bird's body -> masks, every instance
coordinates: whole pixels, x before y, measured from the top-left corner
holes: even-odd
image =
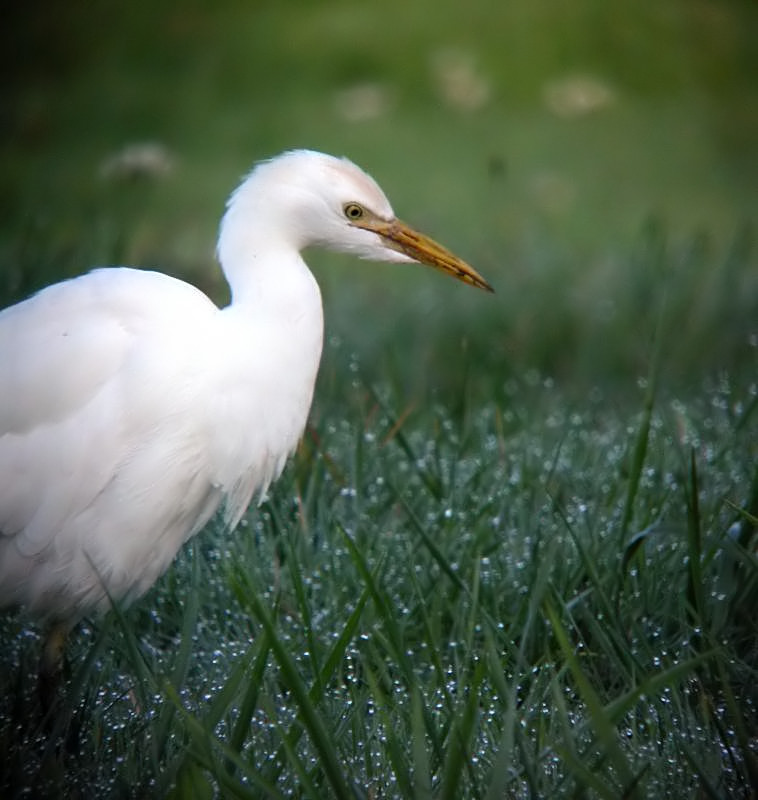
[[[26,349],[2,353],[2,385],[13,388],[2,400],[0,539],[0,598],[21,601],[34,611],[70,617],[79,609],[108,604],[107,594],[122,600],[144,593],[168,565],[183,542],[203,526],[224,499],[229,523],[235,524],[255,493],[264,492],[297,442],[308,414],[321,347],[321,304],[306,303],[307,314],[280,319],[276,328],[232,305],[220,310],[193,287],[159,273],[107,268],[52,287],[0,317],[0,342],[27,344],[29,331],[36,341],[32,359]],[[318,291],[312,280],[307,287],[317,301]]]
[[[51,286],[0,315],[0,605],[21,604],[42,617],[73,621],[92,610],[106,610],[111,601],[129,601],[144,593],[171,562],[179,548],[222,507],[228,524],[235,525],[254,496],[261,496],[283,468],[305,427],[321,353],[323,322],[319,288],[299,253],[307,245],[320,245],[379,260],[424,261],[484,288],[490,288],[476,272],[432,242],[397,221],[385,196],[371,178],[348,161],[307,151],[295,151],[258,166],[231,197],[221,228],[217,254],[232,291],[232,303],[220,309],[196,288],[161,273],[111,267]]]

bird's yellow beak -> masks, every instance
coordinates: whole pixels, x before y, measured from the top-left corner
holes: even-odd
[[[433,267],[471,285],[494,293],[492,287],[475,269],[431,238],[419,232],[397,219],[386,221],[375,217],[352,224],[375,232],[391,247],[403,253],[416,261]]]

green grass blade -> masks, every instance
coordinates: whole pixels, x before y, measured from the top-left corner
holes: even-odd
[[[325,689],[333,678],[336,671],[342,663],[348,647],[353,639],[365,606],[370,595],[367,588],[360,598],[349,618],[340,635],[335,642],[323,664],[320,679],[311,688],[309,693],[311,701],[316,704],[321,700]],[[300,722],[295,722],[286,733],[286,749],[294,749],[303,732],[303,728]],[[285,749],[285,741],[273,760],[276,763],[283,763],[283,757]]]
[[[376,403],[391,422],[391,433],[386,442],[390,439],[398,444],[410,464],[419,475],[424,484],[435,499],[440,500],[444,493],[441,477],[432,473],[429,469],[419,467],[419,459],[403,430],[404,418],[398,419],[389,409],[375,388],[369,385],[369,389]]]
[[[687,499],[688,569],[687,598],[694,625],[702,630],[705,624],[704,611],[702,564],[703,551],[702,546],[702,523],[700,514],[698,473],[694,450],[690,451],[689,489]]]
[[[352,800],[357,796],[343,773],[339,757],[333,743],[333,738],[327,730],[287,649],[277,635],[275,627],[259,598],[257,593],[248,580],[247,604],[258,619],[266,632],[270,642],[272,652],[279,666],[283,680],[293,695],[304,725],[308,732],[314,746],[321,758],[322,767],[337,797],[341,800]]]
[[[370,696],[376,708],[382,723],[384,735],[382,745],[402,797],[413,797],[414,784],[409,761],[408,734],[406,730],[400,726],[391,713],[393,704],[382,687],[382,682],[388,682],[377,677],[367,661],[363,669],[366,682],[369,688]],[[377,657],[371,660],[374,664],[381,664],[381,658]]]
[[[570,770],[576,782],[581,788],[576,794],[581,797],[589,790],[605,800],[619,800],[619,790],[615,787],[610,786],[592,771],[584,759],[578,757],[574,751],[567,747],[557,746],[556,750],[562,761]],[[571,734],[567,734],[568,739]]]
[[[177,692],[169,683],[164,688],[165,694],[178,710],[184,726],[193,743],[192,756],[198,763],[214,775],[225,792],[224,796],[239,797],[246,800],[260,797],[230,776],[226,769],[219,769],[212,753],[213,748],[217,748],[225,759],[232,762],[240,775],[260,790],[264,792],[263,796],[283,800],[285,796],[271,783],[264,780],[257,769],[248,763],[234,750],[207,730],[196,717],[185,709]]]
[[[601,700],[581,666],[553,604],[550,598],[546,597],[544,601],[544,608],[559,646],[568,665],[579,692],[587,707],[596,734],[598,746],[608,755],[616,771],[622,786],[627,787],[634,786],[635,776],[619,746],[616,729]]]
[[[663,347],[664,321],[667,308],[667,295],[665,285],[659,307],[653,341],[653,350],[648,371],[647,382],[642,414],[628,467],[628,477],[627,490],[619,532],[620,536],[619,547],[623,548],[627,539],[639,486],[647,455],[653,413],[655,405]]]
[[[429,534],[421,521],[410,506],[407,499],[399,489],[391,483],[391,487],[397,500],[402,506],[407,516],[413,527],[418,533],[427,549],[443,571],[457,588],[463,591],[467,588],[464,582]]]
[[[417,800],[432,800],[432,776],[426,740],[423,701],[421,694],[417,687],[414,687],[411,694],[411,749],[413,760],[413,797]]]
[[[310,606],[307,600],[301,572],[299,568],[299,561],[296,557],[295,550],[291,540],[287,539],[289,551],[288,561],[289,573],[295,593],[298,608],[303,624],[308,643],[309,659],[312,665],[312,670],[316,683],[315,689],[322,693],[323,689],[319,685],[321,678],[321,667],[319,663],[319,647],[314,636]]]
[[[370,593],[389,638],[389,643],[393,652],[393,656],[397,659],[408,685],[413,685],[413,670],[403,645],[402,638],[396,619],[391,606],[384,593],[379,589],[375,576],[370,569],[359,549],[352,538],[341,524],[339,527],[352,558],[361,575]]]
[[[458,710],[452,724],[447,744],[447,750],[439,795],[442,800],[456,800],[460,795],[460,784],[467,767],[470,763],[470,744],[477,717],[480,699],[479,692],[484,674],[484,662],[479,662],[475,667],[471,682],[468,687],[468,694],[465,701]]]
[[[263,631],[253,646],[257,651],[250,673],[246,689],[230,739],[230,746],[235,752],[240,753],[248,734],[251,721],[256,708],[270,649],[268,635]]]
[[[308,770],[295,749],[296,742],[290,741],[289,732],[283,729],[277,718],[278,712],[270,698],[265,698],[264,703],[264,708],[268,716],[272,721],[279,734],[282,753],[280,757],[285,757],[294,770],[298,778],[299,789],[304,792],[306,797],[319,797],[321,793],[317,789]]]
[[[642,696],[656,697],[665,688],[679,685],[686,678],[697,673],[698,668],[706,664],[717,652],[713,651],[705,652],[648,676],[636,686],[608,703],[605,708],[605,713],[609,720],[614,723],[620,721],[623,716],[632,709]]]
[[[199,556],[198,549],[194,542],[190,544],[192,569],[192,584],[187,594],[187,599],[184,609],[180,642],[170,680],[174,687],[181,688],[184,684],[192,658],[194,637],[193,635],[197,625],[200,591],[199,568]],[[170,739],[170,730],[174,716],[176,712],[173,704],[165,704],[157,722],[155,738],[158,746],[158,759],[162,759],[166,747]]]
[[[222,688],[214,697],[206,711],[202,716],[196,715],[197,720],[208,733],[213,732],[223,715],[232,704],[248,666],[249,655],[238,660],[228,679]],[[163,787],[168,787],[175,779],[182,781],[187,769],[191,769],[192,758],[186,752],[180,752],[171,765],[171,763],[161,772],[160,782]],[[173,720],[173,715],[164,714],[163,718]],[[172,702],[170,705],[176,715],[176,706]],[[170,683],[176,693],[177,687]]]

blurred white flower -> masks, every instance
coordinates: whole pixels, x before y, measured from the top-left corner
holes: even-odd
[[[490,83],[477,67],[475,56],[467,51],[452,48],[439,50],[431,55],[430,67],[435,87],[442,100],[448,105],[463,111],[473,111],[485,106],[491,98],[491,88]]]
[[[174,164],[173,157],[166,147],[158,143],[152,142],[142,142],[129,144],[119,151],[107,157],[100,165],[100,174],[106,178],[127,179],[141,177],[155,178],[165,176],[173,170]]]
[[[597,77],[585,74],[575,74],[562,77],[549,82],[543,87],[543,100],[548,109],[555,114],[562,117],[578,117],[609,106],[615,101],[616,97],[610,86]]]
[[[386,113],[390,104],[390,98],[388,90],[381,84],[368,82],[354,85],[336,92],[334,96],[334,106],[339,117],[348,122],[360,122],[377,118]]]

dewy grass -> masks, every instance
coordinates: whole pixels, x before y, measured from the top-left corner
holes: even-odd
[[[695,790],[738,793],[750,785],[754,747],[756,655],[739,643],[755,633],[751,620],[722,618],[719,631],[712,629],[713,614],[727,601],[711,590],[726,548],[729,521],[721,497],[747,500],[755,466],[738,451],[722,450],[718,463],[709,456],[737,423],[715,405],[689,411],[704,423],[697,450],[707,455],[695,474],[680,469],[692,447],[676,444],[663,416],[652,414],[647,465],[641,472],[638,500],[673,525],[647,537],[622,587],[616,533],[626,500],[619,465],[636,428],[606,417],[604,432],[587,433],[600,411],[566,412],[550,384],[530,392],[546,413],[538,425],[487,444],[496,427],[490,409],[476,416],[465,448],[441,408],[423,413],[418,425],[407,430],[408,448],[382,435],[397,423],[394,414],[350,421],[321,430],[321,447],[342,466],[344,483],[333,479],[317,452],[306,474],[296,464],[270,502],[231,542],[212,529],[174,568],[175,581],[145,599],[146,608],[170,608],[163,625],[175,631],[176,647],[162,626],[141,625],[139,608],[123,614],[124,635],[143,652],[120,655],[117,640],[99,657],[100,667],[68,702],[92,709],[115,751],[107,761],[87,730],[78,732],[77,757],[58,755],[68,779],[96,786],[99,793],[128,785],[135,794],[176,784],[175,797],[206,784],[229,796],[360,796],[364,793],[407,796],[559,796],[585,790],[604,796],[690,796]],[[96,699],[97,686],[122,675],[133,689],[145,664],[151,672],[139,701]],[[439,500],[422,473],[427,458],[447,472],[454,456],[458,481],[443,481]],[[159,600],[165,591],[193,592],[198,610]],[[693,556],[701,561],[699,602],[689,601]],[[321,487],[305,523],[297,522],[312,480]],[[12,746],[9,753],[34,762],[34,740]],[[755,556],[744,550],[741,561],[756,592]],[[528,493],[518,472],[537,456]],[[615,610],[600,598],[615,589],[621,598]],[[136,735],[116,738],[107,729],[122,726]],[[142,750],[152,743],[161,754],[155,762]],[[697,521],[698,547],[686,530]],[[700,498],[695,520],[691,506],[695,490]],[[427,427],[445,432],[429,441]],[[544,424],[553,414],[562,426]],[[740,418],[741,431],[755,426]],[[360,437],[361,459],[353,458]]]
[[[739,507],[748,501],[755,467],[749,448],[723,449],[722,442],[738,424],[742,437],[755,430],[755,421],[734,418],[716,404],[687,408],[690,424],[699,426],[697,471],[683,469],[693,446],[679,441],[678,418],[652,412],[646,466],[641,470],[637,502],[669,523],[647,536],[623,578],[617,532],[626,500],[621,465],[637,429],[625,419],[602,415],[598,402],[583,412],[571,412],[549,383],[523,391],[541,410],[540,419],[498,441],[492,408],[473,419],[465,446],[442,408],[421,412],[405,432],[408,447],[385,435],[398,421],[393,413],[348,418],[320,430],[321,451],[343,468],[337,481],[318,452],[310,451],[308,471],[295,463],[268,505],[231,539],[212,529],[176,564],[170,577],[102,639],[85,634],[75,639],[74,662],[93,652],[98,668],[86,670],[86,684],[71,683],[65,712],[84,726],[55,757],[59,778],[46,774],[47,786],[88,785],[99,795],[128,786],[135,794],[174,785],[180,797],[205,783],[228,796],[360,796],[362,792],[404,796],[565,795],[581,789],[605,796],[688,796],[696,790],[736,793],[750,785],[755,730],[755,654],[746,643],[756,634],[751,617],[718,615],[722,604],[757,597],[755,553],[742,549],[735,566],[746,574],[737,584],[716,586],[735,513],[721,501],[727,496]],[[10,735],[34,709],[29,689],[21,690],[28,714],[12,717],[4,706],[3,729],[10,761],[35,765],[38,740]],[[446,476],[455,457],[456,481],[441,480],[439,497],[423,474],[428,462]],[[699,561],[700,600],[692,603],[693,557]],[[21,665],[8,663],[5,674],[15,683]],[[617,592],[617,609],[601,599]],[[33,663],[27,662],[27,682],[33,682]]]

